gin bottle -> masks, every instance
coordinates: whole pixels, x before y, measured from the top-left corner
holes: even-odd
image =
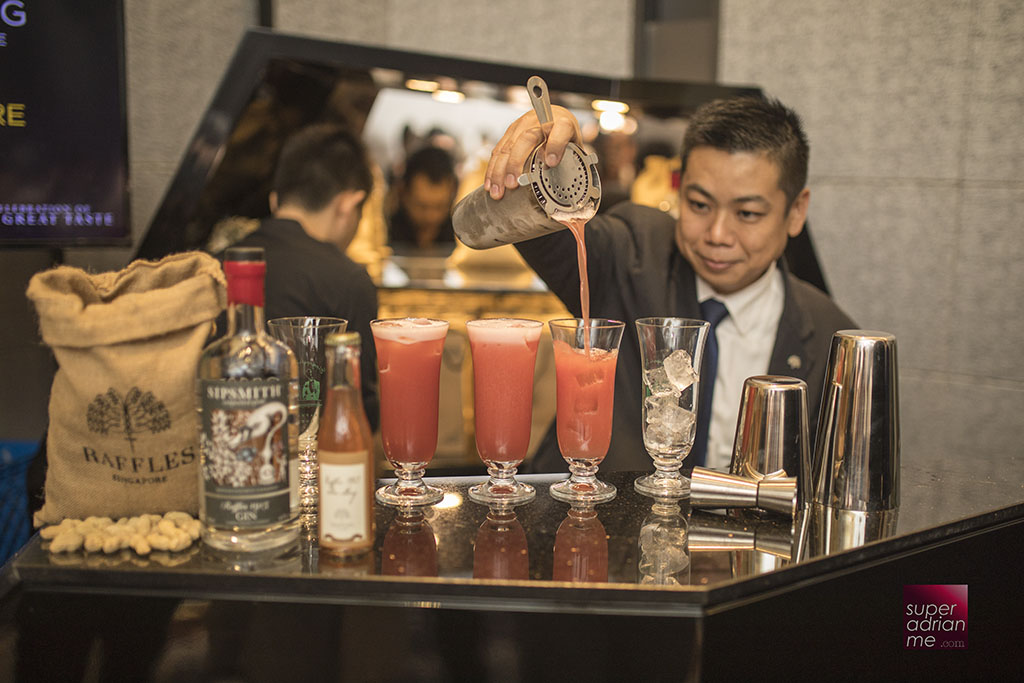
[[[323,419],[320,423],[318,438],[319,484],[320,507],[319,514],[319,545],[321,557],[347,558],[363,555],[372,550],[374,539],[374,471],[372,437],[362,402],[360,387],[360,335],[354,332],[332,333],[327,339],[327,391]]]
[[[261,248],[229,248],[225,253],[224,269],[228,285],[227,334],[203,350],[197,372],[197,397],[200,414],[200,516],[203,542],[214,549],[236,553],[262,553],[283,550],[295,543],[299,533],[297,495],[293,495],[291,470],[296,454],[297,367],[294,355],[286,345],[271,338],[264,330],[264,279],[266,266]]]

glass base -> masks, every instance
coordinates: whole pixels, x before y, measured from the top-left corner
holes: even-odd
[[[569,479],[552,485],[549,490],[551,496],[557,500],[570,503],[600,503],[609,501],[615,498],[617,491],[613,485],[600,481],[593,477],[581,478],[574,476]]]
[[[637,478],[634,483],[635,490],[644,495],[656,498],[671,498],[676,499],[690,497],[690,480],[678,472],[670,472],[657,471]]]
[[[250,528],[222,527],[204,524],[201,528],[201,538],[206,547],[216,552],[236,554],[240,557],[244,557],[248,554],[273,556],[290,550],[297,545],[300,535],[300,525],[297,519],[267,528]]]
[[[422,480],[414,481],[401,479],[393,483],[380,488],[375,493],[375,499],[382,504],[397,507],[406,507],[432,505],[442,501],[444,493],[441,489],[427,485]]]
[[[533,486],[513,480],[511,484],[507,481],[496,481],[492,479],[487,482],[479,484],[469,488],[468,495],[475,502],[491,506],[515,505],[528,502],[536,498],[536,492]]]

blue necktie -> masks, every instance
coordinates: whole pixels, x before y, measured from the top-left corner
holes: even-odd
[[[695,466],[703,466],[706,461],[707,442],[711,418],[712,398],[717,371],[718,355],[718,346],[715,327],[729,314],[726,305],[715,299],[709,299],[700,304],[702,315],[710,324],[710,328],[704,351],[705,360],[704,371],[700,378],[699,393],[698,419],[691,461]]]

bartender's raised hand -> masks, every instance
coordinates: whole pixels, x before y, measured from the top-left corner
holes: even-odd
[[[553,121],[549,124],[545,124],[543,132],[535,112],[531,111],[521,116],[509,126],[493,150],[485,174],[484,187],[493,199],[500,199],[507,190],[518,186],[517,178],[523,172],[525,164],[532,150],[547,137],[547,141],[543,151],[546,165],[555,166],[560,162],[567,143],[571,141],[582,144],[582,137],[578,121],[566,108],[552,105]]]

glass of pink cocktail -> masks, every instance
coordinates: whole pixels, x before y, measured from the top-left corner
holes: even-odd
[[[438,431],[438,401],[440,368],[445,338],[449,325],[447,321],[418,318],[372,320],[371,325],[377,357],[380,394],[381,434],[385,454],[396,473],[397,481],[376,491],[376,499],[381,503],[400,506],[434,504],[443,498],[442,490],[427,485],[422,478],[436,448]]]
[[[517,468],[527,454],[531,430],[535,360],[543,324],[539,321],[509,318],[470,320],[466,325],[473,359],[475,435],[477,449],[482,460],[488,467],[489,481],[469,488],[469,495],[473,500],[486,504],[516,504],[532,500],[536,495],[533,486],[515,480]]]
[[[550,322],[555,357],[557,397],[556,430],[560,451],[569,466],[571,478],[550,487],[550,493],[556,499],[572,503],[597,503],[610,500],[616,496],[616,487],[596,479],[596,473],[608,450],[611,436],[614,398],[614,381],[618,350],[625,324],[621,321],[593,318],[585,322],[580,319],[561,319]]]

